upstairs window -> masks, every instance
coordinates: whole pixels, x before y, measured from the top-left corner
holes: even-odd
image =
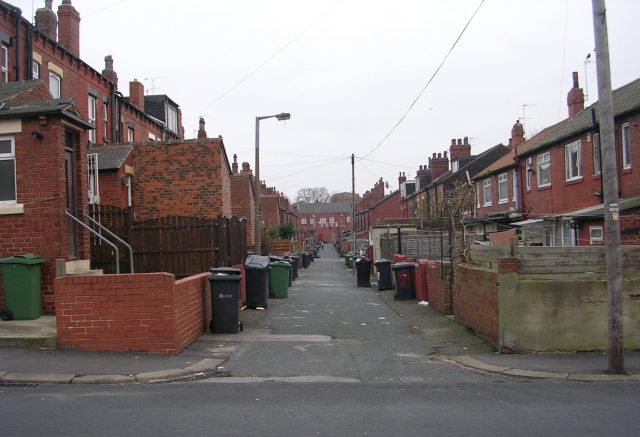
[[[538,187],[545,187],[551,185],[550,156],[550,152],[545,153],[537,156],[537,181]]]
[[[16,186],[15,145],[15,141],[14,137],[0,137],[0,205],[12,205],[17,203]]]
[[[565,146],[565,165],[566,181],[570,181],[580,179],[582,178],[581,167],[581,141],[576,141],[576,142],[569,144]]]
[[[629,123],[622,124],[622,146],[623,164],[623,168],[626,169],[631,168],[631,149],[629,127]]]
[[[594,134],[592,142],[593,148],[593,160],[594,164],[593,175],[601,175],[601,158],[600,141],[599,134]]]
[[[179,133],[178,128],[178,116],[177,109],[174,107],[169,105],[167,108],[167,128],[173,132],[177,134]]]
[[[104,135],[104,139],[107,140],[108,138],[108,131],[109,133],[108,126],[108,104],[104,102],[103,107],[103,119]]]
[[[499,204],[508,203],[508,180],[507,173],[503,173],[498,176],[498,193],[499,197],[498,202]]]
[[[2,43],[0,56],[1,58],[0,62],[1,66],[0,73],[0,79],[2,83],[8,83],[8,69],[9,71],[8,62],[8,47]]]
[[[92,125],[96,126],[96,98],[90,94],[88,97],[88,120]],[[96,143],[96,128],[89,130],[89,142]]]
[[[57,74],[50,71],[49,74],[49,89],[54,99],[59,99],[61,95],[61,78]]]
[[[98,174],[98,153],[87,154],[88,190],[89,204],[99,203],[100,201],[99,191]]]
[[[307,219],[305,218],[301,218],[300,220],[300,224],[304,224],[303,225],[307,223]]]
[[[483,205],[486,206],[491,206],[492,202],[491,195],[491,179],[487,179],[483,181],[483,198],[484,202]]]
[[[38,62],[34,61],[32,63],[32,78],[35,80],[39,79],[40,65]]]
[[[334,223],[335,222],[335,218],[334,217],[330,217],[329,220],[330,223]]]

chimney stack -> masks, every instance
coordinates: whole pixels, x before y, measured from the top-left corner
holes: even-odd
[[[460,139],[457,140],[457,144],[455,139],[451,139],[450,154],[451,160],[454,160],[462,156],[471,156],[471,147],[468,142],[468,137],[465,137],[464,140]]]
[[[103,71],[102,70],[102,75],[115,84],[115,85],[117,89],[118,83],[118,77],[117,73],[113,70],[113,59],[111,55],[109,55],[104,58],[105,62],[105,67]]]
[[[58,8],[58,43],[64,47],[70,52],[77,57],[80,57],[80,15],[71,2],[71,0],[63,0],[61,5]]]
[[[406,177],[404,172],[400,172],[399,175],[398,182],[399,180],[399,188],[402,184],[402,183],[406,182]]]
[[[511,133],[511,137],[509,140],[509,148],[513,150],[518,146],[524,142],[524,133],[523,126],[520,122],[520,120],[517,120],[512,129]]]
[[[198,139],[207,138],[207,134],[205,128],[205,121],[203,117],[199,117],[199,128],[197,136]],[[234,170],[234,173],[237,173],[237,161],[236,163],[236,170]],[[235,154],[234,157],[235,159]]]
[[[45,7],[37,10],[35,16],[36,26],[38,30],[53,40],[57,42],[57,35],[58,21],[56,13],[52,9],[52,0],[45,0]]]
[[[430,167],[432,176],[432,180],[435,180],[442,175],[448,171],[449,167],[449,160],[446,152],[444,152],[444,156],[440,153],[437,154],[433,152],[433,156],[430,160]]]
[[[573,88],[569,92],[567,98],[568,112],[569,118],[573,118],[576,114],[584,109],[584,91],[579,87],[578,78],[578,73],[573,71]]]
[[[247,162],[243,162],[242,165],[242,173],[247,173],[247,174],[251,173],[250,164]]]
[[[233,158],[234,160],[232,166],[232,170],[233,174],[237,174],[238,173],[238,169],[237,154],[234,154]]]
[[[130,91],[129,102],[138,108],[143,112],[145,111],[144,104],[144,85],[136,79],[130,83]]]

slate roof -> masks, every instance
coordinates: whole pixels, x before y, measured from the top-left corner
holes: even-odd
[[[65,99],[57,99],[34,101],[8,103],[4,104],[0,103],[0,118],[17,118],[21,117],[51,114],[57,114],[69,119],[81,126],[88,131],[96,127],[89,123],[82,118],[75,107],[74,100],[70,98]]]
[[[352,211],[351,203],[347,202],[321,203],[312,203],[300,202],[299,206],[300,208],[300,214],[320,214],[343,213],[348,213]],[[294,203],[292,206],[296,204]]]
[[[40,80],[31,80],[27,81],[23,81],[4,83],[0,87],[0,102],[3,101],[10,100],[24,92],[32,90],[37,88],[40,86],[44,86],[44,82]]]
[[[133,147],[129,145],[120,145],[116,146],[109,146],[93,147],[88,150],[88,153],[98,153],[98,170],[116,170],[121,168],[129,154],[133,151]]]

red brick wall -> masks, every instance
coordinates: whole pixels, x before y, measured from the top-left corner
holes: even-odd
[[[231,178],[231,188],[232,214],[240,219],[245,217],[246,221],[246,230],[247,246],[253,247],[255,243],[254,235],[255,231],[255,201],[251,184],[252,180],[250,173],[244,174],[234,174]]]
[[[498,270],[494,271],[468,265],[456,265],[454,272],[454,280],[452,292],[453,298],[453,312],[455,320],[474,330],[477,335],[484,339],[493,347],[497,349],[499,345],[498,283],[500,274],[517,273],[517,258],[503,258],[499,260]]]
[[[136,220],[143,220],[174,215],[214,218],[219,215],[232,216],[231,185],[229,170],[223,152],[223,145],[219,139],[197,139],[197,140],[134,144],[135,187],[134,204],[136,208]]]
[[[376,205],[369,213],[369,226],[374,225],[379,221],[382,223],[384,219],[401,217],[402,212],[400,206],[400,192],[399,190],[386,198],[384,201]]]
[[[429,262],[426,269],[427,283],[427,290],[430,306],[434,308],[445,315],[449,315],[453,314],[453,308],[451,286],[449,280],[451,272],[451,267],[449,263],[444,264],[444,277],[442,279],[441,269],[443,266],[440,262]]]
[[[274,195],[266,196],[262,195],[260,199],[261,215],[261,219],[265,224],[265,229],[271,226],[279,226],[283,223],[280,223],[279,204],[279,195]]]
[[[55,275],[55,259],[70,261],[67,225],[69,219],[64,215],[66,200],[64,161],[64,128],[57,117],[49,117],[42,120],[35,118],[22,120],[22,132],[6,136],[15,136],[16,154],[17,203],[24,205],[24,213],[0,215],[0,258],[29,253],[34,253],[47,259],[41,266],[41,283],[43,314],[53,314],[55,310],[53,283]],[[86,137],[84,132],[76,135],[76,201],[79,214],[87,207],[86,154]],[[78,231],[80,259],[89,259],[89,241],[87,232],[79,226]],[[41,130],[45,133],[42,141],[28,133],[33,130]],[[0,306],[4,307],[4,290],[0,281]]]
[[[640,211],[636,211],[629,214],[620,215],[621,239],[621,244],[626,245],[640,245]]]
[[[56,293],[58,345],[62,348],[101,351],[142,351],[175,355],[205,332],[211,319],[211,305],[208,272],[175,282],[173,275],[162,273],[152,273],[57,278],[55,282]]]

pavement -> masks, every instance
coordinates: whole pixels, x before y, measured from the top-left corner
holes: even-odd
[[[175,357],[145,353],[97,352],[55,349],[51,339],[55,337],[55,318],[50,316],[31,321],[0,322],[0,386],[52,383],[89,384],[159,383],[219,378],[220,382],[233,382],[288,379],[275,374],[265,378],[246,376],[253,374],[251,369],[244,369],[246,375],[235,376],[243,371],[235,356],[249,354],[243,344],[262,345],[266,348],[276,348],[278,342],[297,342],[293,349],[301,351],[314,345],[330,345],[332,341],[341,340],[339,330],[332,335],[320,335],[316,332],[331,332],[328,328],[301,325],[284,326],[292,320],[276,316],[287,307],[286,299],[270,300],[268,311],[244,310],[239,314],[245,329],[237,334],[205,334]],[[331,245],[327,245],[320,258],[307,269],[299,269],[299,279],[294,282],[295,295],[320,296],[318,287],[331,286],[325,278],[320,281],[305,280],[305,276],[312,277],[314,269],[325,268],[325,273],[341,283],[340,288],[348,293],[366,291],[367,305],[379,305],[373,301],[382,302],[408,325],[411,333],[429,353],[431,359],[441,364],[475,372],[518,378],[564,380],[588,382],[611,381],[640,381],[640,351],[625,351],[625,375],[615,375],[608,372],[608,357],[604,352],[503,354],[497,352],[464,327],[430,307],[421,305],[415,300],[395,301],[393,290],[378,291],[375,286],[369,289],[355,287],[354,273],[342,268]],[[331,381],[332,377],[325,375],[316,377],[300,376],[289,380]],[[325,368],[331,369],[331,353],[335,353],[335,348],[321,360]],[[333,378],[344,382],[361,382],[363,378],[349,377]],[[255,348],[256,354],[266,349]],[[388,366],[402,366],[397,362]]]

